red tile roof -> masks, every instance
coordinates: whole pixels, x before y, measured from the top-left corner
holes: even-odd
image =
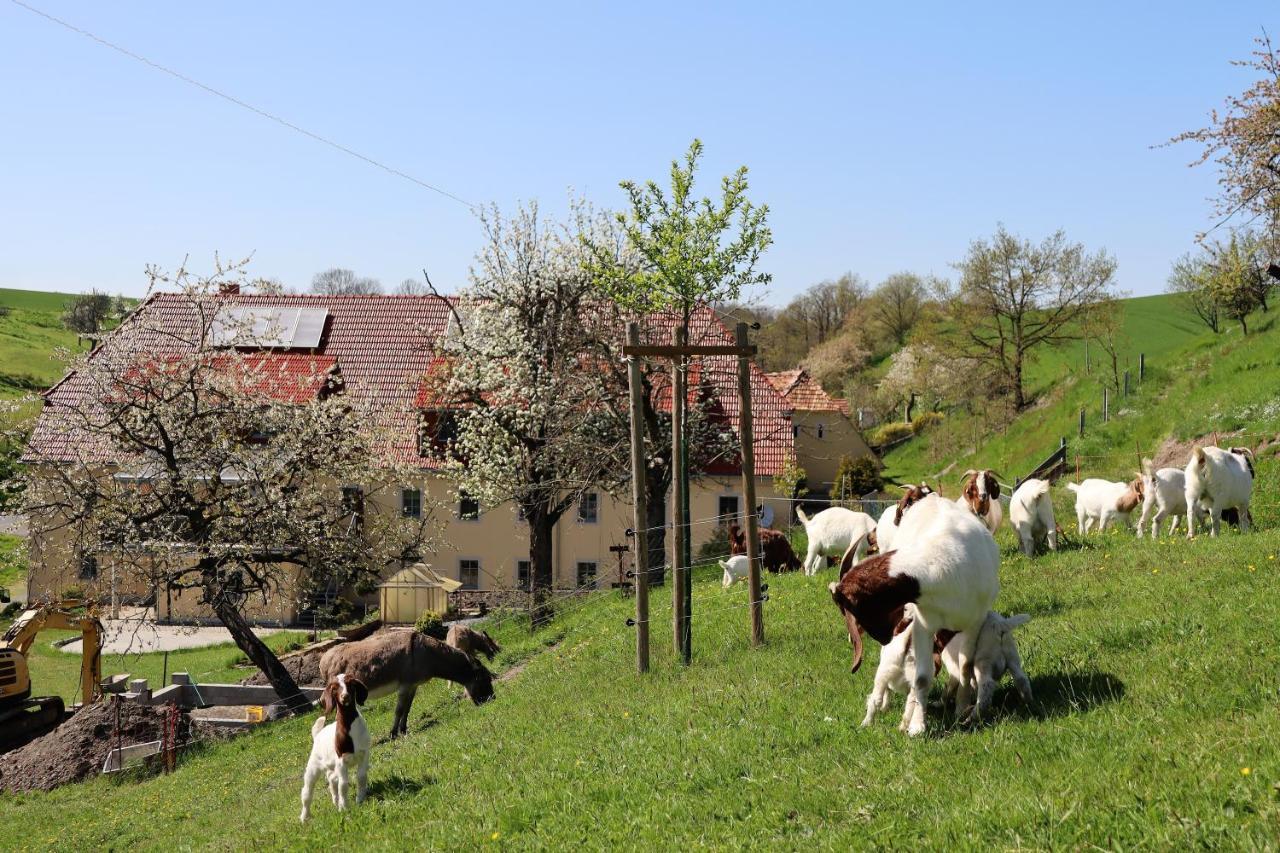
[[[418,412],[425,378],[443,368],[435,343],[446,331],[451,313],[447,299],[434,296],[352,295],[233,295],[219,297],[217,303],[243,306],[324,307],[329,315],[318,349],[299,353],[273,352],[264,356],[262,368],[280,394],[290,385],[309,399],[315,392],[301,377],[321,374],[336,365],[344,381],[344,393],[358,397],[385,415],[398,438],[391,451],[429,468],[432,462],[417,455]],[[157,293],[147,299],[89,358],[153,358],[192,349],[190,340],[200,327],[197,312],[211,309],[177,293]],[[794,452],[789,406],[759,368],[752,364],[752,386],[757,474],[773,475]],[[25,457],[27,461],[69,461],[77,440],[69,420],[58,411],[91,391],[88,381],[72,372],[43,394],[46,403],[36,425]],[[695,358],[691,371],[690,394],[712,393],[733,425],[738,419],[736,357]],[[690,343],[732,343],[732,336],[710,309],[697,310],[691,319]],[[668,343],[678,319],[673,315],[655,315],[647,321],[643,336],[646,341]],[[667,389],[665,405],[669,410],[671,393]]]
[[[802,368],[766,374],[770,383],[786,401],[794,411],[835,411],[848,415],[848,404],[846,400],[833,398]]]

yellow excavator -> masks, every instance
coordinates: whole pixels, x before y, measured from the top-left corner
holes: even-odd
[[[53,729],[63,721],[66,709],[60,696],[31,697],[32,688],[27,657],[38,632],[47,629],[79,630],[82,637],[82,655],[80,695],[85,706],[102,698],[101,677],[101,649],[103,626],[97,618],[90,614],[75,613],[61,605],[44,604],[31,606],[16,619],[0,639],[0,754]]]

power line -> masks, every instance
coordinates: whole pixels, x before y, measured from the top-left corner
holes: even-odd
[[[13,4],[134,60],[251,112],[393,175],[457,202],[473,210],[478,206],[450,192],[383,163],[295,124],[147,58],[19,0],[10,0]]]

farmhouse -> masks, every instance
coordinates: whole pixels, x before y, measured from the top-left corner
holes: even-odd
[[[435,296],[351,295],[252,295],[233,292],[217,296],[215,309],[280,330],[256,341],[248,356],[260,362],[265,391],[282,402],[303,402],[318,395],[337,393],[357,397],[391,425],[392,453],[411,461],[420,475],[388,495],[370,496],[362,512],[385,512],[417,517],[437,507],[433,521],[441,549],[425,558],[435,573],[462,585],[455,595],[466,598],[528,588],[528,531],[512,506],[482,506],[458,492],[442,473],[429,445],[448,412],[434,401],[426,379],[441,359],[453,315],[448,300]],[[773,478],[791,457],[817,481],[829,483],[841,455],[871,455],[838,401],[833,400],[803,371],[769,376],[752,365],[757,496],[773,505],[777,518],[789,518],[790,505],[775,492]],[[609,548],[629,544],[626,532],[633,522],[626,497],[591,492],[556,526],[552,585],[561,590],[608,585],[619,578],[618,554]],[[32,518],[29,586],[32,596],[55,595],[74,586],[99,597],[110,593],[109,561],[80,551],[72,533],[52,519]],[[127,353],[141,362],[157,359],[196,322],[194,303],[183,294],[155,293],[90,357]],[[48,390],[24,459],[36,472],[74,459],[75,430],[65,413],[93,390],[73,372]],[[744,512],[737,460],[725,460],[697,479],[691,489],[691,517],[729,522]],[[739,414],[733,357],[707,357],[692,364],[689,391],[736,432]],[[194,593],[135,587],[116,591],[140,598],[154,598],[160,618],[207,618]],[[288,623],[304,620],[316,604],[284,591],[250,613],[258,621]],[[727,343],[733,337],[710,309],[702,309],[694,315],[691,339]],[[335,484],[334,500],[365,500],[359,484]],[[714,533],[715,523],[698,523],[692,531],[695,547]],[[669,389],[657,395],[659,408],[671,406]],[[156,335],[156,328],[175,330],[168,340]],[[223,341],[244,351],[243,341]]]

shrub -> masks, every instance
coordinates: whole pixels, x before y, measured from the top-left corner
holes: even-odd
[[[832,487],[832,497],[843,498],[855,498],[867,493],[879,491],[883,484],[880,474],[873,459],[865,457],[852,458],[848,456],[842,456]]]
[[[918,435],[935,425],[945,420],[945,415],[940,412],[932,411],[920,414],[911,422],[911,430],[914,435]]]
[[[446,633],[441,614],[434,611],[422,611],[414,625],[416,631],[436,639],[444,639]]]
[[[875,447],[883,447],[914,435],[911,424],[903,422],[892,422],[881,426],[871,431],[868,437],[869,442]]]

